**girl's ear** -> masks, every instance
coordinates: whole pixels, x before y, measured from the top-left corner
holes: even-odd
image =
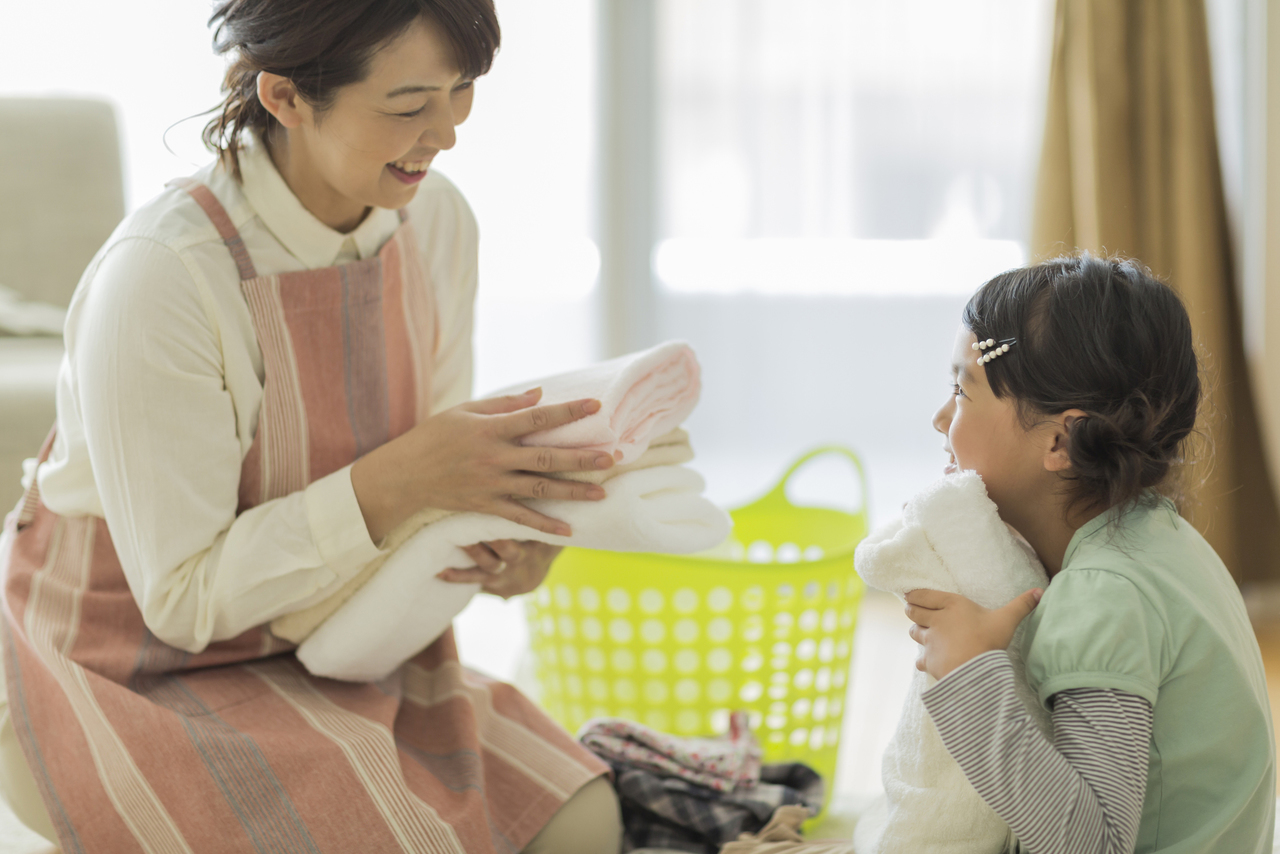
[[[257,91],[259,99],[265,109],[286,128],[296,128],[304,122],[304,111],[310,112],[307,106],[299,97],[294,83],[286,77],[263,71],[257,75]]]
[[[1070,435],[1072,426],[1078,419],[1087,418],[1087,413],[1078,409],[1069,409],[1049,419],[1048,437],[1050,441],[1044,456],[1044,467],[1046,471],[1055,472],[1065,471],[1071,468],[1070,453]]]

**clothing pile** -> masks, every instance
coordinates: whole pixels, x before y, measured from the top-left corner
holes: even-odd
[[[999,608],[1027,590],[1048,585],[1045,571],[1029,546],[1002,521],[978,473],[967,471],[946,476],[906,503],[902,518],[873,531],[855,550],[855,565],[866,584],[903,598],[910,590],[927,589],[962,594],[986,608]],[[920,696],[938,680],[917,670],[906,698],[899,724],[882,760],[882,780],[887,794],[872,805],[857,825],[854,838],[859,854],[894,854],[923,851],[951,854],[999,854],[1012,842],[1009,828],[982,799],[947,750]],[[1009,649],[1019,681],[1019,694],[1037,725],[1049,735],[1050,720],[1027,683],[1020,657],[1021,626]]]
[[[565,478],[599,483],[608,495],[601,501],[530,500],[530,507],[571,525],[571,537],[554,536],[492,515],[423,510],[398,527],[381,545],[384,552],[329,598],[272,622],[273,634],[300,644],[296,655],[312,674],[351,681],[379,681],[441,635],[481,587],[477,584],[456,584],[435,578],[438,571],[474,565],[462,548],[480,542],[513,538],[612,551],[690,553],[712,548],[726,539],[732,526],[727,514],[702,495],[706,485],[700,475],[682,465],[693,457],[687,434],[678,428],[696,406],[700,391],[699,366],[691,348],[675,341],[578,371],[528,383],[543,387],[541,406],[594,397],[601,402],[601,410],[575,422],[524,437],[525,445],[592,450],[613,454],[616,464],[605,472],[568,473]]]
[[[821,809],[824,781],[809,767],[799,763],[761,765],[761,749],[749,730],[746,711],[731,714],[729,734],[719,739],[674,737],[626,720],[611,718],[589,721],[578,735],[581,742],[611,766],[624,822],[623,852],[649,847],[710,854],[720,851],[722,845],[762,830],[782,807],[796,807],[801,821]]]

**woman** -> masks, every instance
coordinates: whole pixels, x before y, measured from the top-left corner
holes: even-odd
[[[608,467],[608,454],[524,450],[518,438],[595,412],[597,401],[538,408],[538,392],[469,404],[477,235],[471,212],[456,188],[428,168],[470,110],[476,78],[488,70],[500,38],[490,0],[223,0],[213,14],[218,52],[232,52],[224,105],[204,134],[219,159],[126,218],[86,271],[69,311],[57,422],[22,505],[6,519],[4,621],[9,706],[0,733],[0,775],[15,813],[66,851],[213,851],[616,852],[619,811],[603,766],[513,688],[461,669],[450,631],[384,683],[364,686],[311,677],[264,624],[329,596],[375,555],[384,535],[423,506],[494,513],[554,533],[568,529],[514,499],[530,495],[595,501],[601,489],[534,474]],[[502,542],[471,547],[476,567],[449,575],[505,597],[530,590],[543,579],[556,550],[539,544]]]

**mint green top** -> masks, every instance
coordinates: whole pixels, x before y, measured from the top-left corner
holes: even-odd
[[[1030,684],[1047,708],[1054,693],[1073,688],[1112,688],[1140,696],[1152,703],[1154,716],[1145,799],[1135,852],[1170,854],[1271,854],[1276,806],[1275,745],[1261,655],[1238,589],[1217,554],[1166,499],[1122,514],[1118,528],[1108,527],[1117,514],[1114,510],[1090,521],[1075,534],[1066,551],[1062,570],[1052,579],[1038,607],[1027,620],[1022,646]]]

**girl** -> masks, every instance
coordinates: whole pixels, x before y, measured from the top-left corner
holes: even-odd
[[[999,275],[981,287],[966,306],[953,352],[953,395],[934,418],[951,458],[948,470],[977,470],[1003,518],[1031,543],[1052,579],[1046,591],[1031,590],[1000,610],[987,611],[961,596],[920,589],[907,595],[911,637],[923,646],[917,666],[940,680],[923,699],[948,749],[986,802],[1012,827],[1023,851],[1050,854],[1142,852],[1271,852],[1275,810],[1275,747],[1260,653],[1237,588],[1217,555],[1157,489],[1165,487],[1195,422],[1201,387],[1188,315],[1174,292],[1133,262],[1083,256],[1052,261]],[[1010,661],[1004,651],[1024,617],[1023,651],[1030,683],[1054,718],[1054,742],[1043,738],[1014,694]]]
[[[601,489],[542,475],[612,466],[609,454],[525,450],[519,438],[596,411],[598,401],[537,408],[537,393],[469,404],[477,226],[460,192],[428,167],[450,147],[500,43],[491,0],[221,0],[214,12],[217,49],[231,54],[224,102],[205,134],[218,160],[146,204],[123,222],[86,271],[69,311],[56,426],[22,505],[7,518],[0,557],[8,705],[0,710],[0,787],[21,819],[70,852],[617,852],[621,822],[605,767],[516,690],[462,669],[450,632],[377,686],[342,683],[310,676],[264,624],[332,594],[377,553],[381,537],[422,507],[491,512],[549,532],[569,533],[564,523],[535,514],[513,495],[598,500]],[[486,589],[505,597],[540,584],[556,551],[538,544],[499,542],[470,549]]]

